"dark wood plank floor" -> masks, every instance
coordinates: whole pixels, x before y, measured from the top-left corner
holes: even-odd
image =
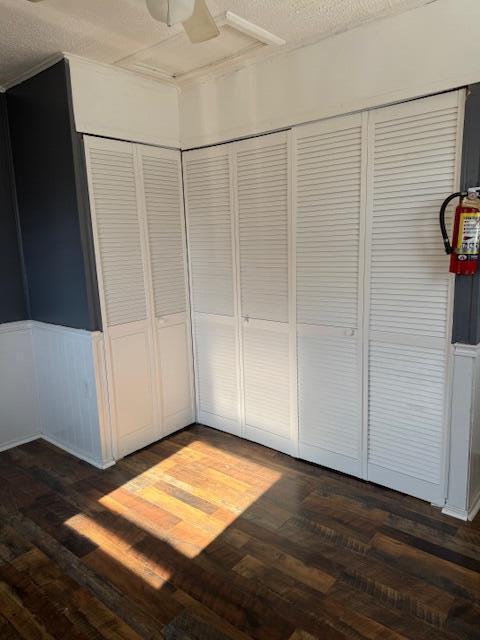
[[[465,524],[446,517],[425,503],[303,462],[204,427],[192,427],[123,460],[107,471],[99,471],[40,440],[0,454],[0,638],[81,640],[159,638],[187,640],[212,639],[310,639],[429,640],[480,639],[480,522]]]

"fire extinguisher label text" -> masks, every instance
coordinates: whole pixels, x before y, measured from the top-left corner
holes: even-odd
[[[461,214],[456,252],[462,254],[476,254],[480,253],[480,212],[464,212]]]

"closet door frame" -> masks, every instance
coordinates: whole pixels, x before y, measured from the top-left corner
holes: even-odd
[[[363,383],[364,393],[364,423],[363,462],[366,480],[368,477],[369,439],[369,365],[371,332],[370,327],[371,298],[370,294],[373,216],[373,200],[374,190],[373,185],[374,165],[375,119],[377,112],[399,109],[401,115],[405,115],[405,105],[410,105],[412,110],[432,96],[425,96],[411,101],[369,110],[364,113],[367,118],[367,139],[366,146],[368,158],[366,184],[366,222],[365,245],[363,351],[364,367]],[[448,273],[448,297],[446,319],[446,335],[443,347],[445,355],[445,372],[442,441],[439,500],[431,503],[442,508],[446,502],[448,486],[448,466],[450,455],[451,412],[453,363],[453,351],[451,342],[453,323],[453,308],[455,275]],[[457,120],[457,136],[455,150],[455,174],[452,192],[458,190],[460,182],[465,98],[465,89],[459,89],[437,95],[442,96],[456,92],[458,109]],[[425,338],[424,346],[434,346],[435,338]],[[412,345],[418,346],[420,340],[412,336]],[[370,481],[386,486],[376,478]],[[445,269],[449,268],[446,260]],[[415,495],[405,490],[410,495]],[[407,337],[405,343],[409,342]]]

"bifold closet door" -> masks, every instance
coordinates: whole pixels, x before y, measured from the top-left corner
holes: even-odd
[[[193,400],[193,370],[189,311],[184,212],[180,152],[142,145],[136,145],[141,180],[140,191],[143,196],[143,208],[146,220],[146,243],[148,249],[153,301],[152,320],[157,355],[156,360],[161,412],[162,436],[170,433],[189,424],[194,421]]]
[[[446,431],[448,417],[447,364],[449,338],[451,281],[438,227],[438,206],[448,194],[457,190],[457,167],[461,140],[462,92],[454,92],[373,111],[369,115],[368,236],[369,254],[369,311],[368,342],[369,370],[368,393],[368,479],[432,502],[443,503],[445,492],[443,481]]]
[[[294,130],[295,153],[296,290],[298,349],[299,454],[302,458],[358,476],[362,476],[362,283],[364,196],[365,174],[364,115],[358,114],[299,127]]]
[[[110,409],[113,426],[116,456],[120,457],[161,437],[156,398],[154,342],[149,317],[148,285],[146,256],[139,212],[140,195],[136,167],[135,146],[128,143],[85,136],[85,144],[98,278],[106,343]]]
[[[243,393],[243,435],[247,438],[287,453],[296,453],[296,440],[291,393],[292,364],[290,335],[289,274],[290,186],[289,173],[289,153],[286,133],[282,132],[239,142],[232,145],[235,170],[240,320],[242,385]]]
[[[241,433],[238,351],[237,313],[235,292],[234,233],[234,222],[231,167],[229,145],[223,145],[218,147],[183,153],[183,159],[191,284],[197,404],[197,419],[202,423],[237,435]]]

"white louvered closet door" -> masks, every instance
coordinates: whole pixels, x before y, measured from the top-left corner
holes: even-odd
[[[232,181],[229,145],[183,153],[183,168],[191,283],[196,392],[197,396],[197,419],[202,423],[237,435],[241,432],[238,354],[238,341],[235,284]]]
[[[445,489],[443,485],[447,411],[447,359],[449,338],[451,282],[438,225],[438,208],[443,199],[457,187],[457,171],[460,140],[462,92],[454,92],[370,112],[369,117],[369,164],[368,197],[370,259],[369,264],[369,283],[370,299],[368,337],[369,372],[368,391],[368,479],[435,503],[443,503]]]
[[[294,130],[295,148],[296,288],[298,355],[299,454],[302,458],[358,476],[362,475],[362,333],[363,258],[364,192],[366,166],[363,139],[365,115],[357,114],[299,127]]]
[[[135,144],[86,136],[85,145],[98,278],[106,343],[110,409],[114,432],[115,457],[121,457],[159,438],[160,432],[154,377],[154,343],[150,324],[147,270],[144,242],[141,228],[139,187],[137,178]]]
[[[239,280],[239,298],[242,359],[243,417],[245,437],[287,453],[296,453],[296,435],[293,423],[292,388],[289,288],[289,234],[290,224],[289,155],[286,132],[282,132],[232,144],[234,154]]]
[[[156,344],[158,392],[161,396],[162,434],[165,435],[194,422],[193,402],[193,369],[191,345],[190,318],[187,289],[186,249],[180,152],[143,145],[137,145],[137,155],[145,215],[146,244],[148,248],[152,286],[154,335]]]

